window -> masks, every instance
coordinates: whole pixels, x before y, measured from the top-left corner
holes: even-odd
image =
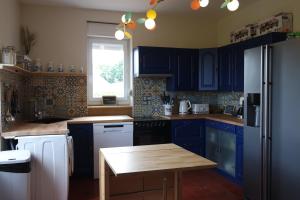
[[[130,102],[129,94],[130,90],[130,67],[129,40],[125,40],[119,41],[115,39],[111,38],[93,37],[89,37],[88,42],[88,101],[89,105],[97,105],[101,104],[102,96],[116,96],[119,104],[129,104]]]

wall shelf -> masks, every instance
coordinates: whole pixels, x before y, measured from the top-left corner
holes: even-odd
[[[1,64],[0,65],[0,69],[5,71],[18,74],[23,75],[29,75],[31,72],[25,69],[24,69],[21,67],[13,65]]]
[[[2,70],[13,73],[19,74],[24,76],[41,77],[86,77],[87,75],[83,73],[75,72],[31,72],[19,66],[12,65],[0,64],[0,70]]]
[[[86,77],[87,75],[83,73],[73,72],[31,72],[31,76],[36,77]]]

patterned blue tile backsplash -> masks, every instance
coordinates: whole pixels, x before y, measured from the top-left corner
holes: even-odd
[[[163,108],[162,103],[160,97],[166,89],[166,80],[157,78],[134,78],[134,106],[133,111],[135,117],[148,116],[158,116],[163,114]],[[240,97],[244,94],[240,92],[168,92],[166,93],[175,98],[177,102],[182,99],[188,99],[192,102],[190,103],[210,104],[210,110],[213,112],[222,112],[225,105],[231,105],[238,106]],[[176,114],[176,108],[179,106],[175,104],[174,111]]]

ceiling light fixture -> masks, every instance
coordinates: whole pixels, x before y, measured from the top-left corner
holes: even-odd
[[[117,27],[117,29],[115,33],[115,36],[117,40],[121,40],[125,38],[126,37],[130,39],[133,36],[126,30],[128,29],[132,30],[132,31],[136,29],[137,24],[144,24],[145,28],[149,30],[154,30],[156,26],[155,18],[156,19],[157,18],[157,14],[156,10],[155,10],[159,3],[163,2],[165,0],[150,0],[150,4],[151,8],[147,11],[146,16],[146,18],[140,18],[135,21],[134,21],[132,17],[132,13],[130,12],[125,13],[121,18],[121,23]],[[239,7],[239,0],[224,0],[223,5],[222,3],[221,8],[225,8],[226,6],[229,11],[236,11]],[[192,0],[191,4],[190,5],[192,10],[198,10],[202,7],[207,7],[209,4],[209,0]]]
[[[200,0],[200,6],[203,7],[207,7],[209,3],[209,0]]]
[[[237,0],[225,0],[223,4],[222,3],[221,8],[223,8],[227,7],[228,10],[234,12],[232,11],[236,11],[239,7],[239,1]]]
[[[231,2],[227,4],[227,7],[229,11],[236,11],[239,7],[239,1],[237,0],[232,0]]]

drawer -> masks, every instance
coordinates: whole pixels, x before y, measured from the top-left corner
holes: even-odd
[[[180,120],[176,121],[173,121],[172,124],[172,129],[173,139],[185,139],[189,138],[192,139],[196,138],[200,138],[204,137],[203,125],[203,121],[201,120]]]
[[[229,132],[235,133],[235,126],[233,125],[220,122],[218,122],[210,120],[206,120],[205,125],[208,127],[214,128]]]
[[[110,176],[110,181],[109,185],[110,191],[110,195],[126,194],[130,193],[134,193],[143,191],[143,177],[141,176],[120,176],[116,177],[114,176]]]

